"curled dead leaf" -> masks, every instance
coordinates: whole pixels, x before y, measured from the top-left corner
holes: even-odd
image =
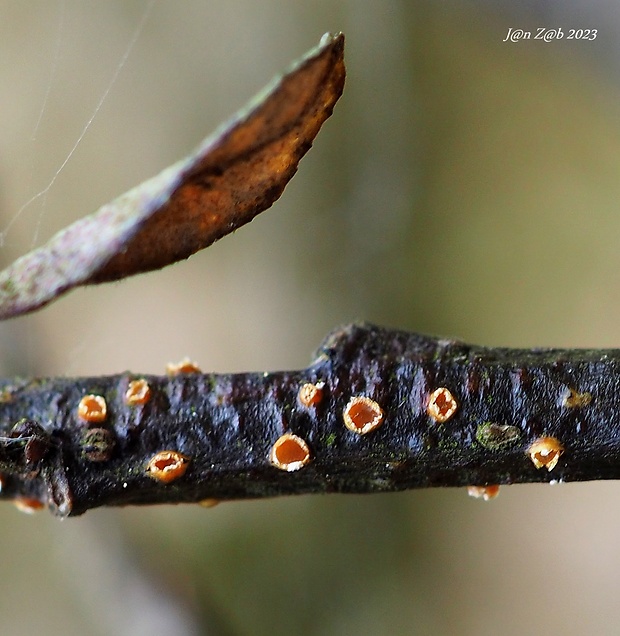
[[[194,153],[55,235],[48,243],[18,259],[0,274],[0,319],[10,318],[39,308],[76,286],[116,280],[139,273],[161,268],[191,255],[248,222],[278,199],[323,123],[331,114],[344,86],[344,36],[326,34],[319,45],[294,64],[286,74],[276,79],[235,116],[204,141]]]

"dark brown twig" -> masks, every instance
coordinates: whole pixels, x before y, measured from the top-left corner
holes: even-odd
[[[2,382],[0,461],[3,497],[31,507],[46,505],[59,516],[77,515],[97,506],[193,502],[331,492],[370,493],[436,486],[489,486],[514,483],[607,479],[620,477],[620,397],[620,351],[488,349],[365,325],[353,325],[334,332],[321,347],[315,361],[304,371],[223,375],[204,374],[190,368],[171,376],[158,377],[127,374],[109,377]]]

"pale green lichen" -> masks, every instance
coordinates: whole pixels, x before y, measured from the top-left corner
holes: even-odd
[[[477,427],[476,434],[476,439],[482,446],[491,450],[498,450],[502,448],[513,444],[517,442],[521,436],[521,432],[517,427],[510,425],[503,425],[491,422],[484,422]]]
[[[331,433],[326,437],[325,441],[325,445],[329,447],[333,445],[336,439],[336,437],[335,433]]]

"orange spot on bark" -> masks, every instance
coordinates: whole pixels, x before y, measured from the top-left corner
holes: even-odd
[[[191,361],[190,359],[186,357],[178,363],[168,363],[166,367],[166,371],[167,375],[172,376],[189,373],[201,373],[201,370],[196,363]]]
[[[214,507],[220,503],[221,501],[217,499],[213,498],[208,498],[202,500],[198,502],[200,506],[206,508],[210,508]]]
[[[140,379],[129,382],[128,388],[125,394],[125,403],[130,406],[147,404],[151,396],[151,390],[147,381],[143,379]]]
[[[309,408],[321,402],[323,395],[324,382],[320,382],[316,384],[310,383],[306,383],[300,387],[298,394],[299,401],[304,406]]]
[[[592,393],[586,392],[581,393],[569,388],[564,391],[562,405],[567,408],[581,408],[587,406],[592,402]]]
[[[290,472],[297,471],[307,464],[311,459],[311,453],[306,441],[294,434],[288,433],[283,435],[275,442],[270,451],[269,460],[272,465],[282,470]]]
[[[39,511],[44,508],[44,504],[37,499],[24,497],[20,497],[13,500],[14,504],[19,511],[29,514],[33,514]]]
[[[476,498],[480,498],[486,501],[493,499],[499,495],[500,487],[499,485],[489,485],[487,486],[469,486],[467,490],[469,496]]]
[[[427,412],[433,419],[439,423],[443,423],[450,419],[454,414],[458,407],[456,400],[448,389],[444,387],[440,387],[431,393],[427,407]]]
[[[527,453],[537,469],[544,467],[550,472],[556,466],[564,450],[563,446],[555,437],[541,437],[534,442],[528,449]]]
[[[345,425],[352,431],[362,435],[369,433],[379,427],[383,423],[384,414],[382,409],[377,402],[367,397],[362,397],[358,396],[350,399],[344,410],[343,415]]]
[[[147,474],[152,478],[163,483],[169,483],[178,479],[184,475],[188,467],[190,458],[176,451],[165,450],[159,452],[151,458],[147,466]]]
[[[82,397],[78,405],[78,417],[87,422],[103,422],[107,417],[107,407],[105,399],[102,396],[90,394]]]

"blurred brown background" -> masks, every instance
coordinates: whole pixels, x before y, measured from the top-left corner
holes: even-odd
[[[183,156],[285,66],[315,44],[326,30],[346,32],[348,77],[345,94],[280,201],[257,220],[187,262],[122,283],[77,291],[37,314],[0,325],[1,374],[102,374],[130,370],[159,373],[167,362],[189,355],[207,371],[268,370],[304,367],[323,336],[337,324],[359,319],[491,345],[609,347],[620,345],[620,178],[619,8],[612,3],[564,3],[562,11],[549,2],[253,2],[249,0],[156,2],[118,0],[102,2],[0,0],[0,230],[5,230],[0,259],[2,266],[67,225]],[[620,577],[620,485],[613,483],[504,487],[499,499],[485,505],[457,489],[362,497],[331,496],[223,504],[211,510],[183,507],[95,511],[61,523],[46,513],[29,518],[8,505],[2,508],[0,623],[3,634],[347,635],[354,634],[617,634],[620,611],[616,593]],[[508,29],[539,27],[598,28],[597,41],[502,43]],[[94,112],[143,17],[143,29],[87,133],[45,194],[14,216],[32,196],[46,189]]]

